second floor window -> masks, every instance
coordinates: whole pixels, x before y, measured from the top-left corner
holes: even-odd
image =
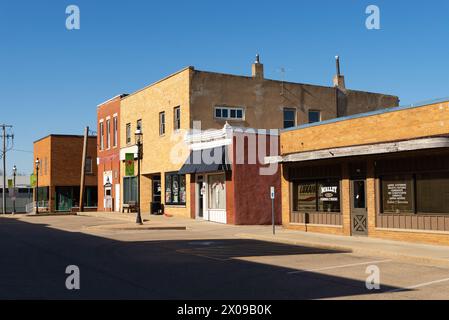
[[[159,115],[159,133],[161,136],[165,134],[165,112],[161,112]]]
[[[283,127],[284,129],[287,128],[295,127],[296,125],[296,109],[290,108],[284,108],[283,113]]]
[[[175,107],[174,110],[174,130],[179,130],[181,125],[181,112],[180,107]]]
[[[107,119],[106,122],[106,148],[109,149],[110,147],[110,119]]]
[[[100,127],[99,126],[100,138],[99,136],[100,140],[100,150],[104,150],[104,124],[102,120],[99,125]]]
[[[126,125],[126,143],[129,144],[131,143],[131,124],[129,123],[127,124]]]
[[[215,113],[214,115],[216,119],[233,120],[244,120],[245,115],[244,108],[240,107],[226,107],[218,106],[220,107],[215,107]]]
[[[308,115],[308,122],[311,123],[320,122],[321,120],[321,112],[317,110],[309,110]]]
[[[113,146],[115,147],[117,146],[118,134],[118,119],[119,118],[115,117],[113,119]]]
[[[87,157],[86,159],[85,166],[85,173],[88,174],[92,174],[93,172],[92,163],[92,159],[91,157]]]

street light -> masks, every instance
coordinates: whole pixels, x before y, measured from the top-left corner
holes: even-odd
[[[12,214],[15,214],[16,210],[16,196],[18,196],[14,193],[16,193],[16,178],[17,168],[15,164],[13,167],[13,188],[14,186],[13,192],[13,210]]]
[[[35,193],[36,199],[36,206],[35,213],[38,214],[38,204],[39,206],[38,199],[38,190],[39,186],[38,182],[40,162],[39,158],[37,158],[35,162],[36,174],[36,189]]]
[[[135,138],[136,144],[138,148],[137,154],[138,160],[138,174],[137,203],[137,210],[136,223],[138,224],[142,224],[141,212],[140,197],[140,162],[142,158],[142,153],[143,135],[140,127],[137,127],[137,129],[135,132]]]

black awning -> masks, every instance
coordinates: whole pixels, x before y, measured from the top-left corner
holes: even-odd
[[[191,151],[190,155],[180,170],[179,169],[179,174],[187,174],[202,173],[222,171],[230,171],[231,167],[230,163],[227,157],[226,147],[224,146],[214,148]]]

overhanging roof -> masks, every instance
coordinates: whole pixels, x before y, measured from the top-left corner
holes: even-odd
[[[283,156],[267,157],[265,159],[265,164],[276,163],[298,162],[324,159],[361,156],[368,155],[385,154],[408,151],[443,148],[449,148],[449,137],[434,137],[432,138],[426,138],[400,141],[387,143],[371,144],[355,146],[335,148],[326,149],[314,151],[310,151],[295,153]]]
[[[185,174],[204,173],[222,171],[230,171],[231,167],[230,163],[227,158],[226,153],[226,146],[221,146],[213,148],[200,150],[192,150],[188,158],[185,163],[179,171],[178,174]]]

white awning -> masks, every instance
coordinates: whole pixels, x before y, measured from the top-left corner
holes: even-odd
[[[408,151],[441,148],[449,148],[449,137],[436,137],[434,138],[426,138],[386,143],[364,145],[356,146],[335,148],[295,153],[284,156],[266,157],[264,162],[267,164],[276,163],[297,162],[314,160],[336,158],[369,155],[384,154]]]

